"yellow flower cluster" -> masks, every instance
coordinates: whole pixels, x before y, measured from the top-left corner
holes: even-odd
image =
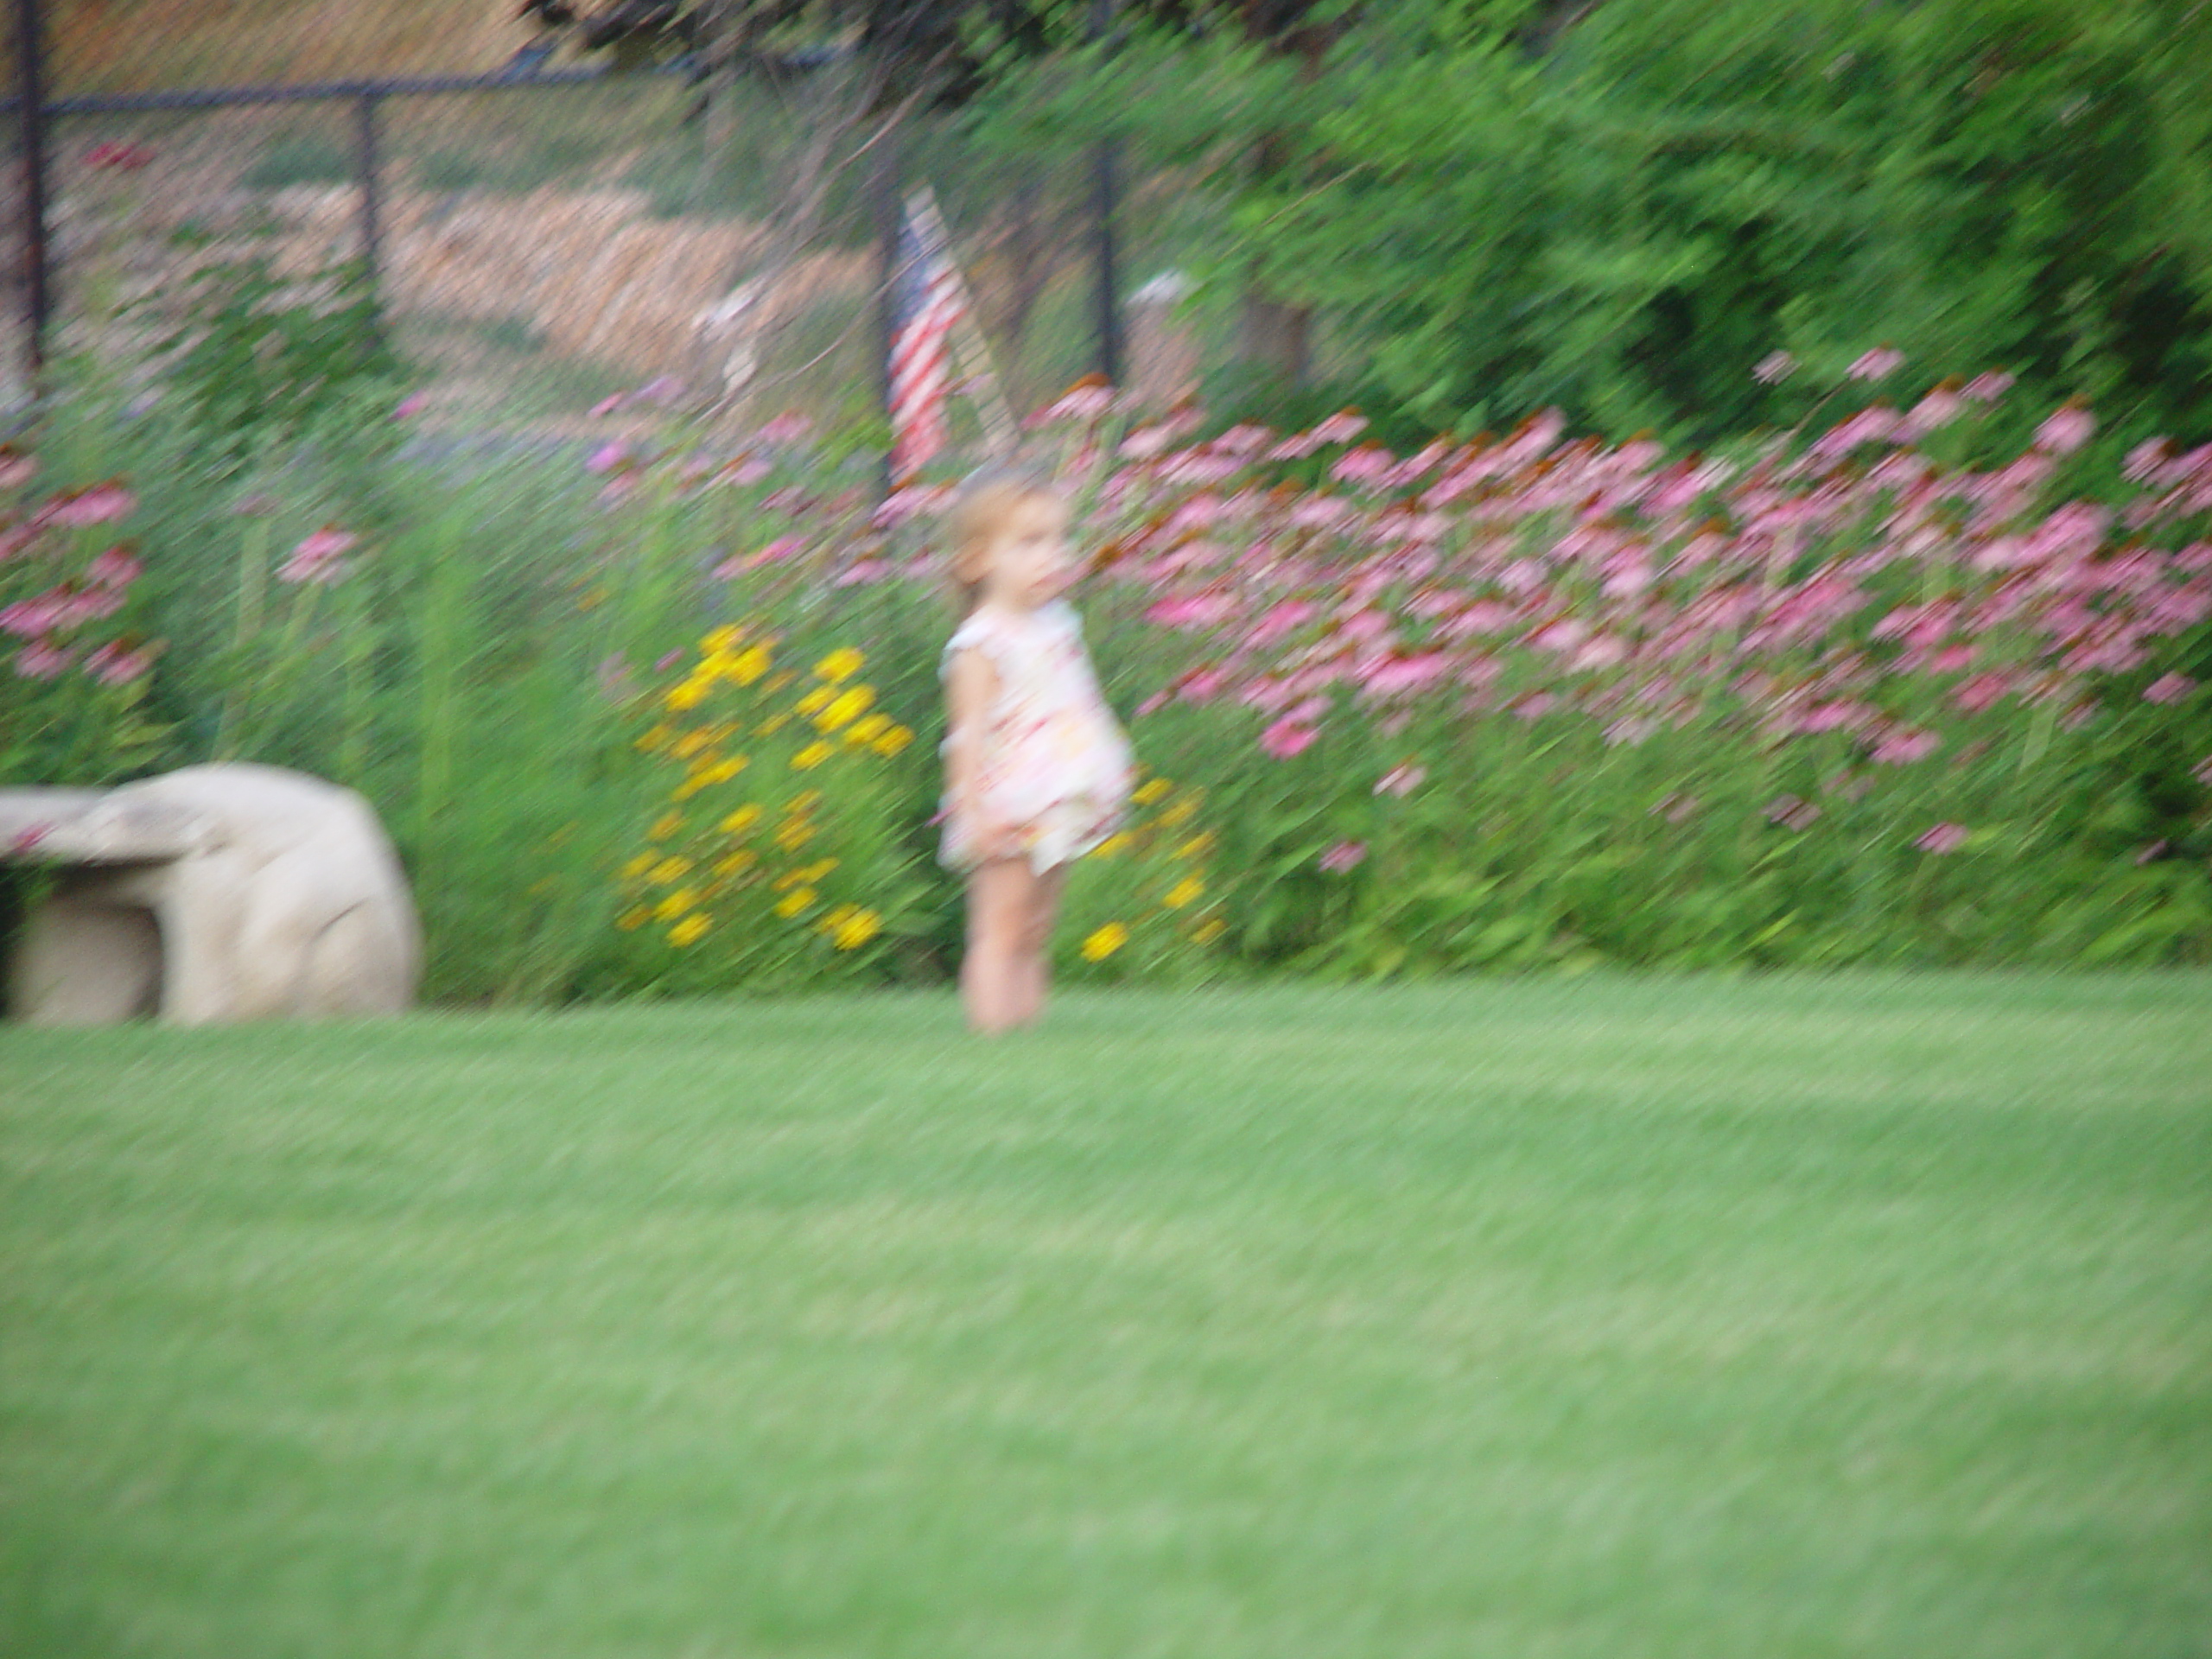
[[[646,832],[647,846],[623,864],[619,878],[628,901],[618,921],[626,931],[664,925],[668,943],[682,950],[702,940],[739,906],[753,906],[785,923],[804,923],[838,951],[857,950],[881,934],[884,919],[877,911],[853,902],[828,904],[823,885],[841,868],[838,857],[808,855],[823,833],[823,790],[808,785],[778,800],[777,772],[813,772],[842,755],[861,760],[894,757],[913,741],[913,732],[876,709],[874,690],[854,679],[866,664],[862,652],[847,646],[828,653],[809,676],[777,667],[778,636],[734,624],[713,630],[700,639],[697,658],[682,680],[658,697],[659,719],[637,740],[637,748],[681,768],[682,774]],[[797,720],[813,728],[804,744],[779,735]],[[734,784],[753,798],[730,803],[725,790]],[[786,703],[783,696],[804,677],[807,688]]]
[[[1132,804],[1139,809],[1159,809],[1140,816],[1092,851],[1090,858],[1165,863],[1166,868],[1144,879],[1139,890],[1151,893],[1150,916],[1174,918],[1185,939],[1203,947],[1217,942],[1227,930],[1216,905],[1206,904],[1211,858],[1217,848],[1212,831],[1192,830],[1192,822],[1203,808],[1205,792],[1194,787],[1178,791],[1169,779],[1154,776],[1133,791]],[[1130,924],[1116,918],[1094,929],[1083,941],[1080,952],[1088,962],[1103,962],[1127,946],[1135,936]]]

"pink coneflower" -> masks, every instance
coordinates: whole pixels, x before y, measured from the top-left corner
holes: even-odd
[[[5,448],[0,448],[0,490],[11,490],[19,488],[29,483],[37,472],[37,463],[34,458]]]
[[[1325,418],[1312,429],[1312,435],[1323,444],[1349,443],[1366,430],[1370,423],[1355,410],[1346,410]]]
[[[334,526],[325,526],[298,543],[288,562],[276,571],[276,579],[283,582],[327,585],[341,579],[347,573],[343,556],[355,546],[358,537]]]
[[[625,466],[631,460],[627,444],[618,440],[603,444],[594,450],[585,462],[586,470],[594,474],[605,474]]]
[[[131,172],[141,170],[155,161],[155,152],[147,147],[125,142],[110,140],[93,144],[84,155],[85,165],[94,169]]]
[[[1923,731],[1898,731],[1885,734],[1874,744],[1871,756],[1877,763],[1899,766],[1915,764],[1930,756],[1941,747],[1942,739],[1935,734]]]
[[[1650,812],[1678,825],[1686,822],[1700,810],[1700,803],[1696,797],[1680,792],[1671,792],[1652,806]]]
[[[1761,359],[1752,371],[1753,377],[1765,385],[1778,385],[1794,374],[1797,366],[1796,359],[1789,352],[1777,350]]]
[[[2170,672],[2159,677],[2145,688],[2142,695],[2145,700],[2161,704],[2167,704],[2178,702],[2188,696],[2196,688],[2197,683],[2191,677],[2178,672]]]
[[[1427,774],[1425,766],[1406,762],[1393,768],[1376,782],[1372,792],[1376,796],[1389,795],[1402,798],[1409,794],[1425,780]]]
[[[603,418],[614,413],[625,406],[628,399],[628,393],[618,393],[602,399],[593,406],[588,412],[592,418]]]
[[[1970,400],[1984,403],[1993,403],[2004,397],[2016,383],[2016,377],[2004,371],[1993,371],[1974,377],[1961,390],[1961,395]]]
[[[1847,372],[1849,378],[1864,382],[1885,378],[1897,372],[1905,361],[1904,353],[1885,346],[1869,351],[1853,362]]]
[[[14,671],[19,677],[34,680],[53,680],[70,665],[74,657],[74,652],[48,640],[37,640],[25,646],[14,658]]]
[[[154,653],[150,647],[129,648],[122,642],[110,642],[90,653],[83,664],[85,671],[101,683],[118,687],[137,680],[150,669]]]
[[[124,518],[136,508],[136,498],[129,489],[118,481],[111,481],[54,498],[38,514],[43,521],[65,527],[84,527]]]
[[[1816,805],[1794,795],[1784,794],[1768,804],[1764,814],[1770,821],[1795,831],[1803,831],[1821,817],[1821,810]]]
[[[1367,846],[1362,842],[1339,841],[1324,851],[1317,861],[1319,868],[1332,874],[1347,873],[1363,862],[1368,855]]]
[[[1916,838],[1915,845],[1922,850],[1936,855],[1946,855],[1957,851],[1967,842],[1971,833],[1964,825],[1945,821],[1934,825]]]
[[[2085,446],[2096,429],[2095,416],[2086,407],[2070,404],[2058,410],[2038,427],[2035,440],[2036,447],[2055,454],[2072,454]]]
[[[637,390],[633,395],[637,401],[667,406],[680,399],[686,391],[683,383],[671,376],[662,375],[655,378]]]
[[[763,444],[782,447],[803,443],[810,436],[813,429],[811,421],[802,414],[788,411],[773,417],[763,424],[757,435],[758,441]]]
[[[1285,716],[1270,724],[1263,732],[1260,740],[1261,746],[1268,753],[1278,760],[1288,760],[1302,753],[1316,741],[1319,734],[1313,726],[1294,715]]]
[[[2209,787],[2212,787],[2212,756],[2208,756],[2192,769],[2192,777]]]
[[[143,563],[124,546],[119,545],[107,550],[97,556],[86,569],[87,579],[105,588],[118,588],[127,587],[143,573]]]
[[[393,421],[404,421],[411,418],[427,407],[429,400],[427,393],[416,391],[406,395],[393,409],[391,417]]]

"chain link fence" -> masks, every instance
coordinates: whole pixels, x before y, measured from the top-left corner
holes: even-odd
[[[209,303],[211,275],[263,260],[294,303],[315,304],[349,268],[370,275],[381,334],[420,390],[426,423],[549,434],[601,432],[607,401],[646,384],[696,412],[745,419],[792,408],[830,423],[866,420],[880,409],[884,204],[925,183],[940,200],[1001,384],[1019,412],[1102,365],[1101,261],[1116,295],[1122,378],[1164,403],[1193,386],[1208,343],[1176,318],[1179,255],[1203,229],[1195,200],[1172,178],[1125,178],[1104,220],[1094,157],[1043,160],[981,150],[948,115],[906,112],[892,128],[863,66],[833,54],[789,76],[703,87],[679,68],[614,74],[530,57],[528,28],[488,29],[480,15],[447,41],[450,73],[366,78],[393,54],[352,64],[305,35],[256,35],[226,53],[210,7],[166,7],[196,21],[130,51],[48,18],[41,119],[23,118],[21,31],[10,41],[11,175],[24,181],[27,135],[43,138],[46,349],[151,379],[156,347]],[[16,188],[8,214],[0,340],[12,402],[27,396],[40,253],[30,190]],[[435,69],[435,43],[416,39],[402,67]],[[229,61],[255,72],[253,81],[211,80]]]

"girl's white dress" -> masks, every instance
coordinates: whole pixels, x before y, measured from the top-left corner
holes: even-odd
[[[1078,617],[1065,601],[1052,601],[1023,615],[987,607],[972,612],[947,645],[941,666],[948,676],[956,654],[970,647],[986,652],[996,671],[997,692],[981,731],[976,790],[985,812],[1014,829],[1031,867],[1039,874],[1083,855],[1118,830],[1134,781],[1134,760],[1128,740],[1105,702],[1084,646]],[[974,847],[974,827],[948,794],[940,859],[950,869],[967,871],[980,861]]]

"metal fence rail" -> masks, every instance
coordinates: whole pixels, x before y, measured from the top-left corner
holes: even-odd
[[[378,306],[418,357],[458,385],[481,359],[529,365],[572,406],[594,390],[590,378],[664,375],[701,304],[723,301],[743,238],[741,217],[692,211],[699,189],[675,190],[674,128],[633,147],[644,158],[611,184],[594,159],[609,97],[642,110],[659,87],[705,74],[689,59],[626,69],[552,67],[528,48],[491,73],[346,77],[288,82],[80,93],[48,86],[41,0],[13,0],[16,86],[0,101],[16,136],[20,175],[10,219],[19,264],[8,309],[24,388],[35,402],[58,324],[83,327],[83,289],[72,267],[133,238],[138,285],[160,287],[164,273],[147,248],[202,201],[218,219],[241,190],[295,215],[291,243],[333,256],[336,225],[350,220],[342,257],[364,262]],[[1102,147],[1079,171],[1006,180],[972,162],[982,181],[950,209],[957,238],[1007,247],[1019,290],[1003,307],[1033,385],[1090,369],[1122,379],[1126,357],[1121,276],[1128,243],[1116,234],[1122,186],[1117,156]],[[912,125],[874,145],[845,193],[851,201],[789,284],[794,359],[883,396],[888,275],[906,166],[918,145],[944,145]],[[215,157],[187,179],[164,181],[161,215],[118,209],[54,142],[59,123],[210,122],[285,111],[308,124],[191,127],[194,143]],[[478,134],[461,140],[460,160],[417,135],[410,156],[395,150],[392,122],[423,129],[422,112],[435,101],[474,111],[480,127],[499,124],[490,106],[523,107],[531,98],[537,148],[571,155],[567,173],[491,187],[470,182]],[[806,72],[848,60],[842,52],[796,56],[785,67]],[[569,308],[589,314],[578,321],[540,290],[588,289]],[[644,210],[616,197],[638,194],[639,173],[652,174],[655,201]],[[631,302],[633,340],[608,313]],[[534,248],[536,276],[517,276],[516,258]],[[1047,313],[1052,327],[1048,345],[1027,324]],[[1094,28],[1110,22],[1109,0],[1094,0]],[[474,236],[474,270],[454,252]],[[774,214],[755,204],[753,229]]]

